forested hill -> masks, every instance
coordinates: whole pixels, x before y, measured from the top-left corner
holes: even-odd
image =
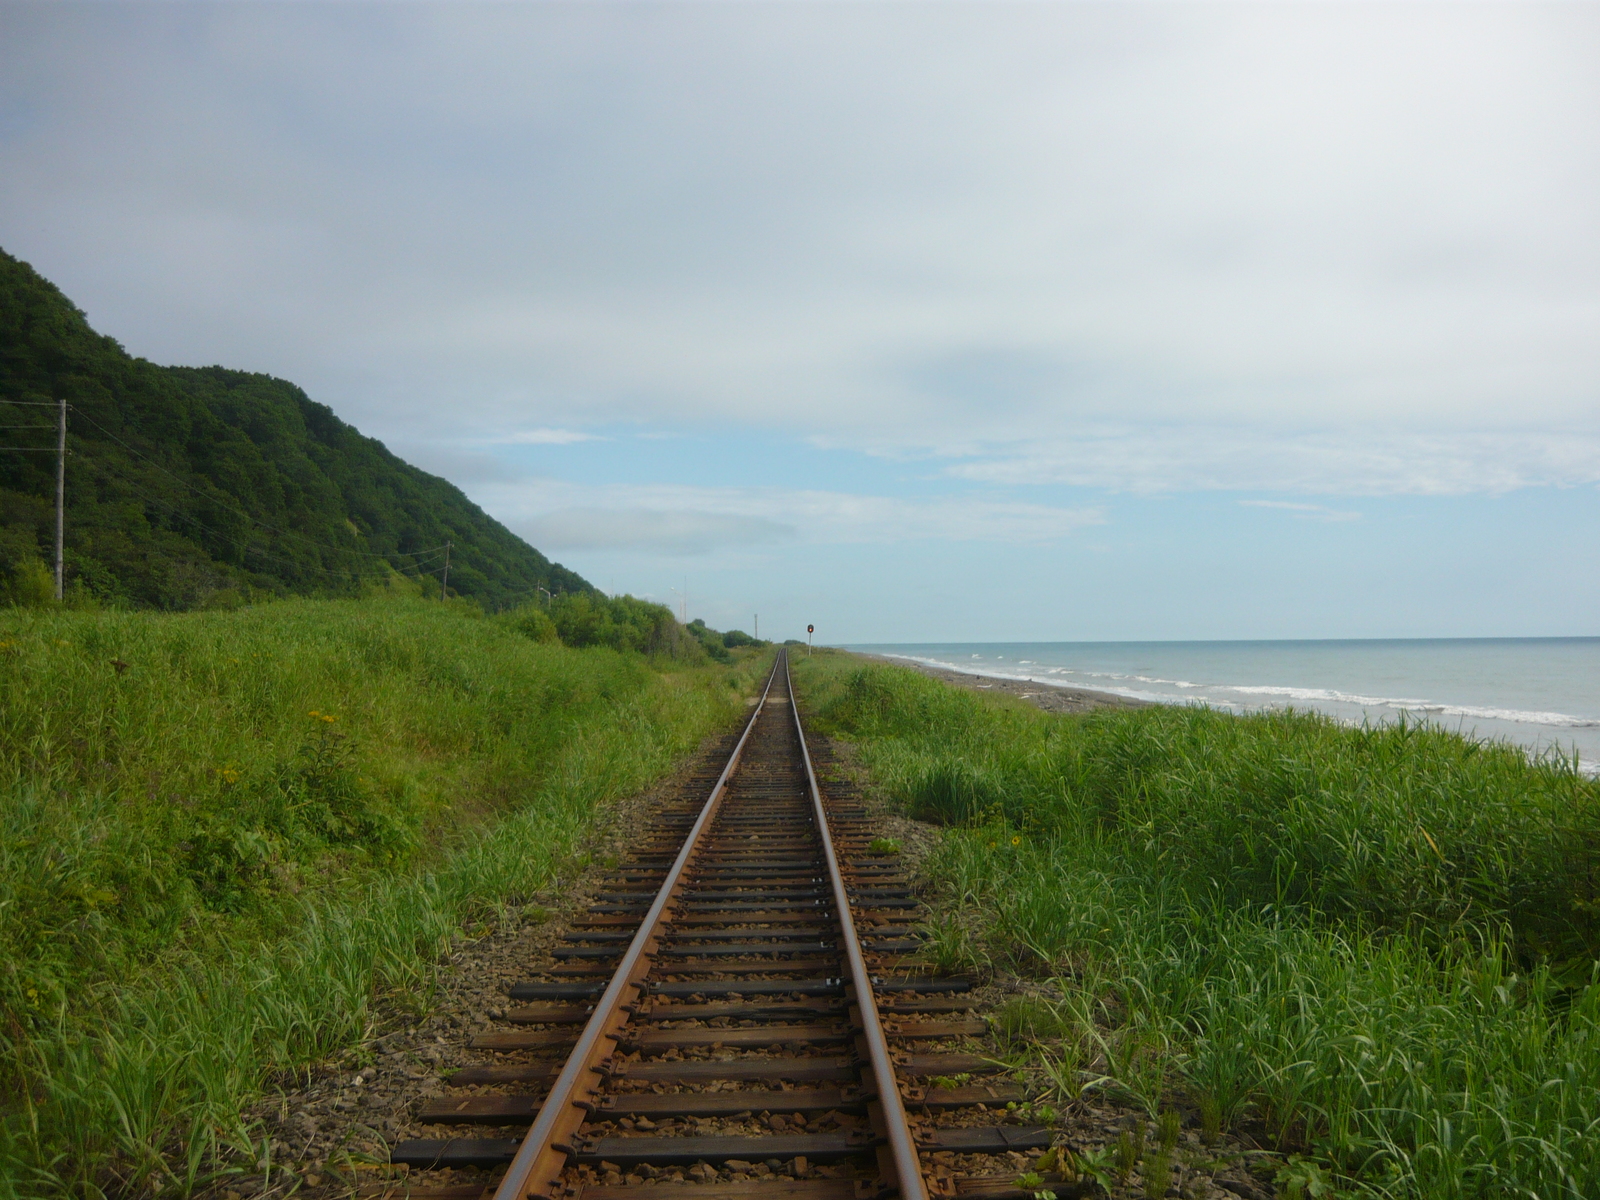
[[[235,603],[267,594],[345,595],[393,583],[397,575],[439,580],[445,542],[450,542],[449,590],[496,607],[544,588],[556,593],[593,591],[584,579],[549,560],[471,503],[459,489],[406,463],[282,379],[221,368],[160,367],[127,354],[118,343],[91,330],[83,313],[28,265],[0,251],[0,438],[0,586],[12,599],[39,585],[43,563],[53,559],[56,457],[42,448],[55,445],[55,399],[69,401],[65,555],[68,589],[107,601],[173,609]]]

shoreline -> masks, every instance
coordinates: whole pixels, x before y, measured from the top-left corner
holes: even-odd
[[[1171,703],[1124,696],[1114,693],[1064,686],[1032,679],[1022,680],[963,672],[929,665],[912,659],[835,647],[835,649],[862,659],[912,669],[946,684],[971,690],[1000,692],[1024,700],[1047,712],[1062,714],[1080,714],[1107,708],[1141,708]],[[1460,728],[1452,728],[1437,718],[1422,714],[1429,724],[1472,740],[1515,745],[1532,759],[1552,748],[1562,749],[1560,742],[1553,740],[1532,744],[1526,740],[1503,733],[1480,734]],[[1600,754],[1579,761],[1578,774],[1590,778],[1600,778]],[[1341,724],[1353,728],[1362,725],[1356,718],[1307,705],[1309,711],[1318,712]],[[1253,710],[1219,707],[1214,710],[1240,716],[1270,709],[1264,704],[1260,709]],[[1414,717],[1418,714],[1408,711],[1399,715]]]
[[[865,652],[847,650],[843,651],[859,658],[915,670],[948,685],[973,690],[995,691],[1027,701],[1047,713],[1078,714],[1106,708],[1139,708],[1151,706],[1153,702],[1094,690],[1063,686],[1034,680],[1021,680],[973,674],[932,666],[910,659]]]

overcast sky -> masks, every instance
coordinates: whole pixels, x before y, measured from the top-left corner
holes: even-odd
[[[691,617],[788,636],[814,621],[824,641],[1600,634],[1600,8],[1593,4],[223,4],[0,4],[0,246],[34,264],[132,352],[162,363],[223,364],[286,377],[407,458],[456,482],[493,515],[602,587],[673,601],[687,587]]]

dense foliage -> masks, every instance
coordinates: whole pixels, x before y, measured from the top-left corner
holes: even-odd
[[[602,648],[576,650],[530,637],[468,604],[382,599],[285,602],[224,614],[0,609],[0,1098],[0,1197],[188,1191],[219,1142],[250,1144],[241,1109],[269,1075],[317,1059],[364,1036],[377,995],[394,1005],[420,1001],[440,952],[465,918],[531,898],[567,867],[607,799],[637,791],[741,710],[740,694],[760,662],[692,670]]]
[[[1276,905],[1377,929],[1408,929],[1454,936],[1466,926],[1508,931],[1523,957],[1571,961],[1581,977],[1600,952],[1600,787],[1557,759],[1537,767],[1515,746],[1476,743],[1440,729],[1402,722],[1359,729],[1316,714],[1279,711],[1243,718],[1202,708],[1169,706],[1105,711],[1079,721],[1043,721],[1028,710],[975,707],[966,694],[861,670],[842,685],[827,714],[857,735],[880,736],[886,731],[927,730],[928,743],[883,761],[893,788],[916,815],[954,825],[995,818],[1024,829],[1056,829],[1122,838],[1186,887],[1226,905]]]
[[[1557,756],[1531,763],[1523,751],[1413,724],[1355,729],[1306,712],[1234,717],[1201,709],[1156,707],[1065,718],[951,688],[908,671],[825,655],[797,660],[797,679],[824,729],[860,742],[863,761],[906,810],[951,826],[928,872],[974,920],[953,920],[937,932],[938,952],[948,964],[995,963],[1054,979],[1062,1022],[1041,1053],[1065,1095],[1108,1086],[1150,1109],[1178,1102],[1212,1128],[1235,1123],[1287,1151],[1311,1152],[1361,1194],[1449,1198],[1600,1195],[1600,1154],[1590,1126],[1600,1108],[1600,784]]]
[[[709,628],[701,618],[681,626],[667,606],[624,595],[608,597],[594,592],[558,594],[543,603],[526,604],[502,613],[497,619],[540,643],[557,642],[574,648],[601,647],[689,664],[713,661],[727,665],[735,660],[729,648],[761,647],[768,644],[735,630],[724,634]]]
[[[553,592],[591,591],[585,580],[548,560],[476,507],[454,486],[405,463],[282,379],[221,368],[164,368],[130,356],[112,339],[96,334],[69,300],[27,265],[0,251],[0,426],[0,459],[0,600],[31,602],[50,595],[51,579],[43,563],[53,556],[55,456],[23,448],[54,446],[54,400],[70,402],[66,543],[67,581],[77,595],[109,602],[170,609],[229,605],[264,595],[354,595],[403,575],[426,574],[436,588],[444,545],[451,541],[449,589],[494,608],[541,587]]]
[[[729,651],[740,648],[762,646],[770,644],[736,629],[721,632],[708,628],[703,620],[695,619],[685,628],[702,646],[709,657],[720,662],[730,662]]]

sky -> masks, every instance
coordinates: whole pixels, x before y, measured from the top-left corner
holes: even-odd
[[[131,352],[160,363],[221,364],[287,378],[601,587],[667,601],[714,625],[831,642],[1594,635],[1600,624],[1600,4],[723,3],[0,4],[0,247],[34,265]]]

